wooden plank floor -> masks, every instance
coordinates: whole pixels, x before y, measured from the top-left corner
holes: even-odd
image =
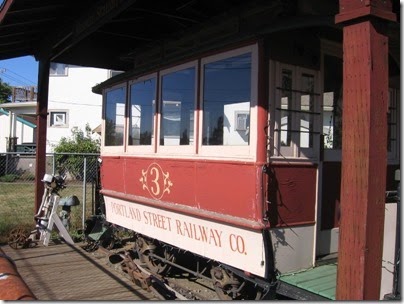
[[[44,246],[40,244],[36,247],[32,248],[15,250],[6,245],[1,247],[5,254],[12,258],[16,265],[19,273],[38,300],[64,300],[68,301],[75,300],[158,300],[153,293],[144,290],[134,284],[130,280],[108,265],[105,256],[88,253],[79,247],[79,245],[71,246],[64,243],[54,243],[50,242],[49,246]]]
[[[320,265],[313,268],[298,272],[289,274],[281,275],[280,278],[281,281],[308,291],[323,297],[331,300],[335,300],[336,285],[337,267],[337,262],[332,263]]]

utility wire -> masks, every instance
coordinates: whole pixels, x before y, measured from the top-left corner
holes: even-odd
[[[2,73],[2,77],[10,80],[15,82],[19,85],[26,86],[30,86],[30,85],[26,83],[21,81],[21,80],[9,75],[3,74]]]
[[[21,75],[16,73],[8,68],[6,68],[6,71],[8,71],[15,75],[28,81],[32,84],[36,85],[36,83],[25,77]]]
[[[17,73],[16,73],[8,68],[0,67],[0,74],[16,82],[24,85],[25,86],[29,86],[36,85],[36,83],[29,79]],[[25,79],[25,81],[19,79],[4,73],[8,73],[6,72],[11,73],[20,78]],[[25,82],[28,81],[29,83]],[[30,83],[32,84],[29,84]]]
[[[94,104],[89,104],[83,103],[71,102],[59,101],[53,100],[49,100],[49,102],[56,103],[68,104],[72,105],[83,106],[89,106],[100,107],[103,105],[99,104],[100,105]],[[101,104],[101,101],[100,102]]]

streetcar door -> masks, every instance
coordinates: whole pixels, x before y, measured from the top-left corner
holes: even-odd
[[[313,249],[316,244],[318,185],[321,133],[321,100],[322,96],[320,70],[317,66],[300,66],[277,61],[270,61],[270,126],[271,132],[269,185],[268,183],[269,203],[269,220],[273,230],[273,240],[277,249],[275,258],[279,272],[285,272],[312,267],[315,259]],[[296,247],[296,251],[290,249]]]
[[[317,164],[319,157],[320,135],[319,131],[320,127],[319,117],[320,111],[319,72],[315,70],[293,65],[284,64],[279,62],[273,62],[275,74],[273,87],[275,104],[273,106],[273,119],[271,120],[273,124],[274,140],[273,149],[271,152],[271,157],[275,162],[288,160],[292,166],[303,161],[308,161]]]
[[[323,86],[322,99],[322,130],[320,148],[319,177],[319,186],[318,193],[319,201],[317,213],[317,241],[316,252],[317,256],[327,255],[336,253],[338,249],[340,196],[341,174],[342,123],[342,73],[343,69],[342,58],[342,51],[339,45],[333,45],[322,43],[322,59],[321,66]]]

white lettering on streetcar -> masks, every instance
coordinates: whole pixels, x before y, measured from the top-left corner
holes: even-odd
[[[170,244],[184,248],[211,258],[217,258],[220,256],[219,260],[234,266],[239,267],[242,265],[251,272],[256,274],[263,275],[265,270],[261,263],[255,261],[262,261],[262,251],[258,248],[264,248],[262,236],[259,230],[254,232],[222,223],[217,223],[202,219],[197,218],[128,201],[105,197],[107,216],[107,220],[111,222],[145,235],[162,240]]]

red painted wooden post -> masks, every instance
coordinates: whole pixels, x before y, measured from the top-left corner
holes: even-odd
[[[395,16],[392,12],[392,0],[340,0],[340,14],[336,16],[336,23],[343,23],[343,48],[344,52],[343,79],[343,133],[342,156],[341,211],[336,300],[379,300],[380,294],[385,198],[387,154],[387,118],[388,96],[388,40],[382,29],[381,23],[382,19],[395,20]]]
[[[49,75],[50,63],[49,59],[39,60],[38,81],[37,107],[36,111],[37,119],[37,128],[36,133],[37,137],[36,156],[36,169],[35,192],[35,212],[36,214],[41,204],[44,188],[44,186],[41,180],[46,172],[46,147],[47,125],[48,98],[49,84]]]

